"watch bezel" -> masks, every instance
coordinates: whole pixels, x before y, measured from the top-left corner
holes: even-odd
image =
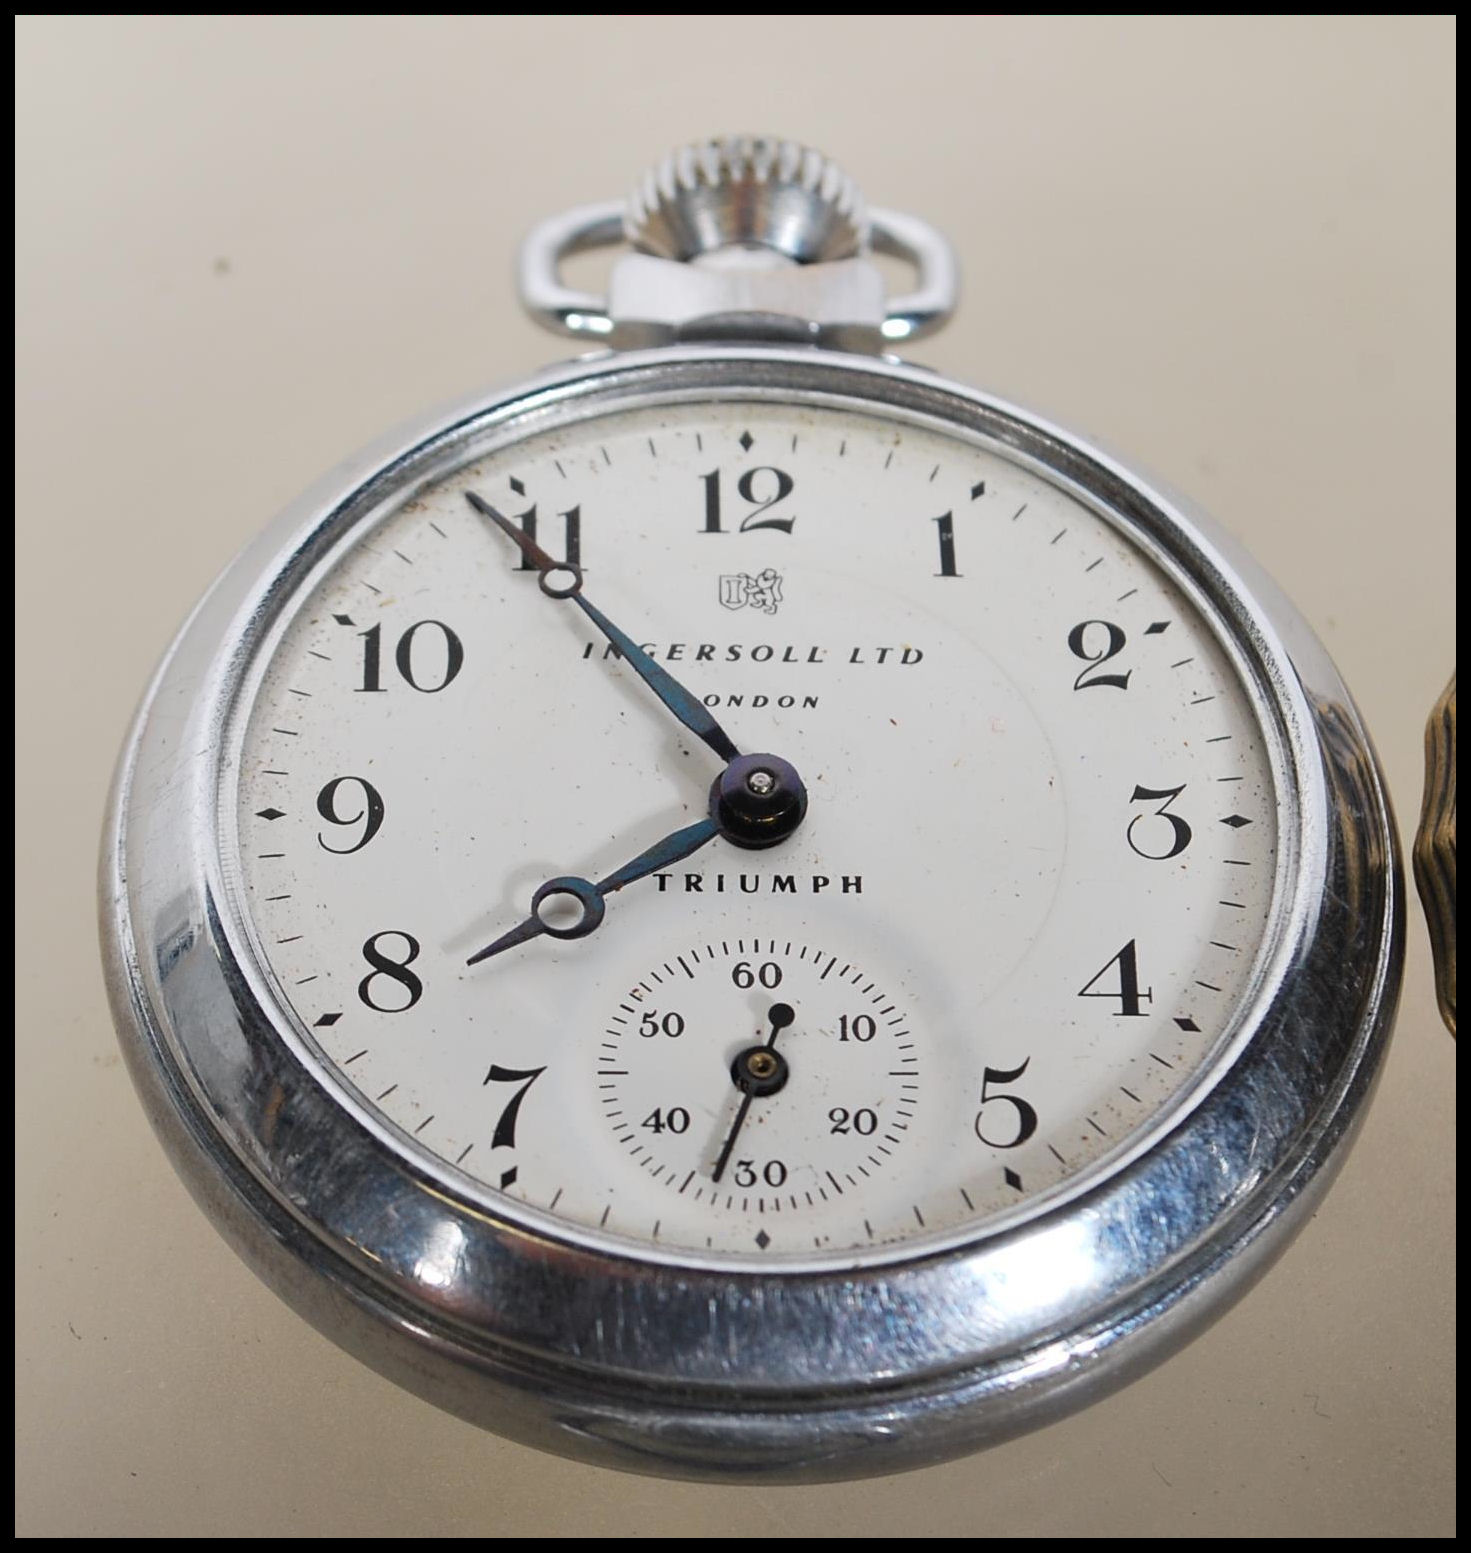
[[[452,1409],[550,1448],[647,1470],[837,1476],[950,1454],[1064,1411],[1166,1353],[1245,1285],[1327,1180],[1381,1058],[1398,986],[1401,894],[1393,826],[1369,745],[1338,675],[1302,620],[1228,539],[1082,440],[992,397],[904,365],[816,350],[688,347],[573,362],[502,393],[477,396],[376,445],[298,501],[227,571],[184,628],[145,698],[120,767],[103,861],[103,936],[115,1013],[132,1072],[179,1171],[244,1255],[311,1320],[372,1363]],[[873,1266],[775,1270],[667,1262],[545,1231],[456,1194],[333,1098],[303,1059],[251,951],[221,866],[221,771],[237,694],[287,600],[299,597],[374,509],[441,475],[494,426],[527,430],[620,401],[764,389],[831,395],[968,427],[1065,486],[1154,553],[1222,629],[1266,708],[1280,793],[1279,886],[1270,962],[1224,1069],[1168,1127],[1095,1182],[1002,1234],[906,1251]]]

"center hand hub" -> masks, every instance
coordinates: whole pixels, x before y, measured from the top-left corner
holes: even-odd
[[[806,788],[793,766],[772,754],[741,755],[730,761],[710,790],[710,813],[725,840],[747,849],[765,849],[784,841],[794,833],[806,813],[808,800]]]
[[[750,1048],[740,1053],[732,1063],[731,1074],[736,1087],[748,1096],[763,1097],[775,1094],[785,1087],[790,1075],[788,1063],[782,1054],[766,1045]]]

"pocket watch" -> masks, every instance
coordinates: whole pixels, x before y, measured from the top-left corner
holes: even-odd
[[[957,297],[952,254],[929,225],[874,209],[823,155],[782,140],[736,137],[677,151],[621,202],[578,208],[539,227],[523,246],[518,285],[532,315],[595,351],[387,437],[295,503],[229,567],[187,621],[148,690],[121,759],[102,856],[101,929],[114,1012],[135,1085],[178,1171],[229,1241],[302,1315],[381,1372],[464,1417],[538,1447],[640,1472],[811,1480],[894,1471],[970,1451],[1058,1417],[1163,1359],[1250,1286],[1319,1200],[1363,1110],[1390,1031],[1402,956],[1402,887],[1384,785],[1353,702],[1308,626],[1233,542],[1178,499],[1073,433],[891,353],[943,324]],[[568,287],[566,256],[618,244],[604,297]],[[913,269],[913,291],[889,297],[876,253]]]

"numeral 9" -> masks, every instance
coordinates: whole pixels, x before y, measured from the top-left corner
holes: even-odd
[[[346,847],[331,846],[325,836],[319,831],[318,840],[323,849],[338,855],[348,855],[365,847],[379,831],[385,816],[385,807],[380,794],[367,780],[353,775],[331,779],[319,792],[316,803],[318,813],[333,826],[346,827],[363,824],[363,833],[357,841]],[[337,802],[339,793],[344,784],[357,784],[362,793],[362,807],[352,814],[338,813]]]

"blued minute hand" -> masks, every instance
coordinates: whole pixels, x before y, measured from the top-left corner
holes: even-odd
[[[552,558],[538,543],[476,493],[466,492],[466,498],[473,508],[500,528],[516,545],[537,570],[542,591],[554,599],[572,599],[621,654],[667,708],[686,727],[729,763],[741,754],[708,709],[582,595],[582,575],[580,567]]]
[[[533,896],[530,917],[469,958],[466,964],[473,965],[542,934],[560,938],[584,937],[598,927],[606,911],[604,897],[693,853],[720,833],[714,820],[707,819],[670,834],[596,884],[578,876],[560,876],[547,881]],[[556,896],[571,896],[583,907],[580,919],[570,926],[552,925],[539,914],[543,903]]]

